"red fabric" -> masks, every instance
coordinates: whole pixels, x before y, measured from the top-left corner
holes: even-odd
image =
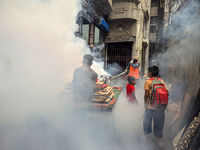
[[[136,101],[132,96],[132,92],[135,92],[135,87],[133,85],[127,84],[126,89],[127,97],[129,101],[136,102]]]
[[[105,88],[109,85],[108,84],[104,84],[100,86],[97,87],[101,88],[99,87]]]
[[[150,78],[149,80],[153,80],[156,79],[161,80],[161,78],[156,78],[158,77],[154,78]]]
[[[152,93],[154,98],[156,99],[156,101],[159,105],[166,104],[167,106],[168,102],[168,93],[167,89],[166,89],[164,84],[155,84],[154,86],[153,84],[153,89],[154,89],[158,86],[161,88],[157,88],[154,93]],[[150,80],[154,80],[154,78],[150,78]],[[158,78],[156,79],[160,80],[162,79]],[[153,102],[153,104],[155,104],[155,100]]]
[[[155,90],[156,86],[160,86],[163,88],[157,88],[157,91],[156,89],[154,94],[153,92],[153,97],[155,97],[157,101],[158,104],[160,105],[164,104],[168,104],[168,92],[165,87],[164,85],[154,85],[153,87]]]

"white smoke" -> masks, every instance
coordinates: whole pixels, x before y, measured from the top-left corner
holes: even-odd
[[[178,11],[171,16],[172,20],[172,21],[168,26],[168,30],[164,33],[166,34],[161,33],[159,34],[163,34],[162,41],[160,39],[160,41],[162,45],[162,49],[159,49],[160,53],[156,54],[154,54],[151,60],[151,65],[158,65],[161,70],[161,75],[167,74],[162,70],[170,70],[174,69],[176,70],[180,70],[176,75],[183,71],[184,72],[188,72],[184,70],[186,70],[191,67],[197,65],[195,61],[191,61],[189,60],[193,57],[194,58],[198,56],[199,48],[198,46],[199,40],[198,25],[199,27],[199,6],[200,8],[199,2],[195,0],[191,0],[188,4],[179,11]],[[188,73],[186,76],[190,76]]]
[[[77,1],[36,1],[32,0],[28,1],[20,0],[17,1],[13,0],[2,0],[0,7],[0,67],[1,80],[0,91],[1,102],[0,109],[0,123],[6,123],[13,119],[19,119],[29,117],[27,116],[33,113],[55,112],[60,107],[56,98],[59,94],[61,88],[64,88],[64,84],[72,79],[73,69],[81,64],[82,55],[84,47],[84,41],[80,39],[75,38],[74,33],[77,27],[76,23],[76,16],[79,9]]]
[[[79,10],[79,1],[59,0],[0,0],[0,7],[0,80],[0,131],[1,135],[0,140],[0,150],[21,150],[34,149],[46,150],[83,149],[87,150],[118,149],[148,149],[145,145],[131,139],[140,134],[143,110],[143,90],[138,90],[139,107],[129,104],[123,91],[116,108],[113,113],[109,112],[91,113],[87,116],[87,120],[78,116],[73,107],[73,103],[69,95],[60,95],[60,91],[64,88],[66,83],[71,81],[73,72],[75,68],[81,66],[82,58],[83,54],[90,52],[83,40],[75,37],[74,33],[77,28],[76,21],[76,17]],[[99,68],[99,64],[94,63],[94,68]],[[101,73],[105,70],[97,69],[97,73]]]

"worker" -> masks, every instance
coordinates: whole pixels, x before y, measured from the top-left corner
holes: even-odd
[[[128,76],[132,76],[135,77],[137,83],[140,77],[139,76],[139,71],[140,63],[138,61],[138,56],[135,56],[133,60],[130,61],[125,71],[127,74],[128,72]]]
[[[82,66],[75,69],[73,76],[73,79],[71,85],[71,90],[75,100],[76,100],[78,108],[87,108],[90,106],[90,102],[92,98],[93,94],[95,90],[95,83],[97,79],[98,75],[97,74],[94,70],[91,69],[91,67],[93,63],[93,56],[87,54],[83,56]]]

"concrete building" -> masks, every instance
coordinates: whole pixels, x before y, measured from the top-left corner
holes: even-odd
[[[162,0],[140,0],[142,1],[134,0],[113,0],[112,11],[108,14],[107,21],[110,27],[110,31],[105,37],[106,48],[105,57],[105,65],[106,63],[105,69],[109,68],[109,64],[116,63],[120,64],[121,68],[125,69],[131,59],[135,56],[139,56],[139,62],[141,63],[140,72],[141,76],[147,77],[147,71],[148,67],[151,62],[152,57],[154,54],[159,52],[160,46],[161,48],[159,39],[162,34],[163,26],[163,12],[164,12]]]
[[[141,2],[137,0],[113,0],[112,9],[112,11],[108,14],[107,21],[110,27],[110,31],[105,37],[106,48],[105,55],[105,69],[109,69],[109,64],[116,63],[118,63],[122,69],[125,69],[131,59],[135,56],[139,56],[140,62],[143,61],[143,64],[141,68],[144,68],[145,61],[142,57],[142,52],[147,50],[148,49],[149,29],[149,15],[150,7],[149,9],[150,2],[148,1],[142,0]]]
[[[151,0],[151,5],[150,22],[150,34],[149,51],[149,65],[152,65],[154,60],[155,55],[156,55],[161,52],[161,48],[162,49],[160,40],[162,39],[163,29],[164,10],[164,1],[160,0]]]
[[[82,8],[83,8],[79,13],[77,17],[77,23],[79,26],[76,36],[83,38],[91,48],[91,50],[96,45],[102,44],[104,40],[104,33],[110,32],[109,31],[109,27],[106,21],[105,22],[105,18],[112,9],[112,0],[103,0],[105,1],[99,0],[82,0]]]
[[[162,0],[83,0],[83,11],[80,12],[78,19],[79,29],[76,35],[86,40],[88,44],[91,48],[95,45],[99,45],[105,43],[105,47],[103,50],[102,57],[104,57],[105,66],[105,70],[108,70],[111,64],[116,63],[120,66],[121,70],[119,71],[123,71],[134,56],[139,56],[139,62],[141,63],[140,70],[140,75],[146,77],[149,64],[151,64],[154,55],[160,51],[160,41],[163,28],[163,13],[164,9]],[[102,24],[103,21],[106,24]]]

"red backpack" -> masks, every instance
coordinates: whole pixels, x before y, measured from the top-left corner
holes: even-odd
[[[160,110],[164,111],[166,108],[168,104],[168,91],[165,86],[164,83],[162,83],[160,78],[150,78],[151,81],[152,79],[152,89],[151,98],[150,96],[151,103],[154,107],[154,109],[159,110]]]

